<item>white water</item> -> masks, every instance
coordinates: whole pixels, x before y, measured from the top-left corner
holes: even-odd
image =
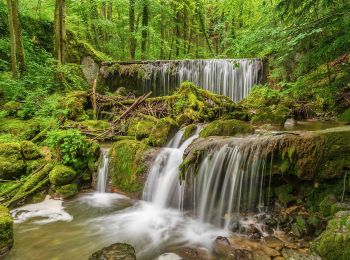
[[[169,143],[161,152],[157,157],[151,169],[146,182],[143,193],[143,200],[150,201],[155,205],[162,208],[169,207],[176,207],[182,210],[183,202],[183,186],[180,185],[179,176],[179,167],[183,160],[183,155],[186,148],[191,144],[194,139],[198,138],[201,128],[198,126],[196,132],[189,138],[183,141],[184,130],[180,130]]]
[[[234,101],[239,101],[246,97],[254,85],[259,83],[263,67],[261,59],[229,59],[225,60],[219,59],[212,59],[210,60],[192,60],[170,61],[165,61],[153,64],[151,63],[144,65],[146,75],[142,83],[144,92],[151,91],[158,95],[168,95],[173,90],[179,86],[182,82],[189,81],[204,89],[212,92],[230,97]]]
[[[109,156],[109,149],[106,149],[102,148],[101,151],[101,161],[98,170],[97,178],[97,182],[96,191],[100,193],[105,193],[106,191],[107,182],[108,176]]]

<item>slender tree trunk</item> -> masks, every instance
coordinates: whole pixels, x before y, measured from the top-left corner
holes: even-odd
[[[108,3],[107,12],[107,19],[110,21],[112,21],[113,15],[113,4],[110,0]]]
[[[148,31],[149,13],[148,0],[144,0],[143,3],[142,22],[142,32],[141,51],[141,59],[146,59],[147,55],[147,43]]]
[[[179,43],[180,39],[180,12],[178,11],[176,12],[175,25],[176,23],[175,32],[175,38],[176,36],[175,43],[176,47],[175,54],[176,57],[179,57],[180,51],[180,41]]]
[[[208,34],[207,34],[204,21],[202,14],[200,10],[200,7],[198,2],[197,0],[197,5],[196,10],[198,17],[201,30],[205,38],[207,46],[211,54],[212,53],[213,53],[211,45]]]
[[[19,1],[17,0],[12,0],[12,9],[13,25],[15,33],[16,42],[17,56],[18,54],[19,70],[21,75],[25,74],[26,68],[25,56],[24,49],[23,40],[22,36],[20,23],[19,16]]]
[[[16,78],[17,76],[17,64],[16,45],[16,41],[14,28],[12,10],[12,2],[11,0],[7,0],[8,12],[8,19],[10,35],[11,47],[11,61],[13,78]]]
[[[135,59],[136,47],[135,28],[135,0],[130,0],[129,9],[129,23],[130,41],[130,59],[133,60]]]
[[[66,46],[67,42],[66,29],[66,9],[65,0],[56,0],[55,17],[55,57],[59,64],[64,64],[66,61]]]

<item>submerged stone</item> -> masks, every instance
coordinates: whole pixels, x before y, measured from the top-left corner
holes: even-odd
[[[104,248],[92,254],[89,258],[89,260],[136,260],[135,250],[131,245],[122,243],[117,243],[110,246]]]
[[[13,221],[9,211],[7,208],[0,205],[0,258],[7,254],[10,249],[12,248],[13,244]]]

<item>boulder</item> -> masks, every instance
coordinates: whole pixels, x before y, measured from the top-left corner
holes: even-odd
[[[12,248],[13,244],[13,221],[9,211],[7,208],[0,205],[0,258],[7,254],[10,249]]]
[[[40,151],[38,146],[33,143],[29,141],[24,141],[22,142],[21,143],[21,148],[22,154],[24,158],[24,159],[29,160],[34,160],[38,159],[42,157],[42,155]]]
[[[1,144],[0,145],[0,178],[3,179],[11,179],[19,177],[23,174],[25,174],[25,163],[22,157],[21,151],[21,147],[19,143],[3,143]]]
[[[71,168],[64,165],[56,165],[52,170],[49,175],[50,182],[55,185],[58,186],[62,186],[68,184],[74,180],[77,175],[77,173]]]
[[[100,250],[92,254],[89,258],[89,260],[136,260],[135,250],[134,249],[131,245],[122,243],[117,243],[112,245],[111,245]]]
[[[63,185],[56,189],[56,194],[61,198],[65,199],[70,198],[74,196],[78,193],[78,188],[77,184],[73,183],[71,184]]]
[[[234,136],[239,135],[250,134],[254,133],[254,131],[253,127],[249,124],[245,122],[233,119],[229,120],[217,120],[210,123],[201,131],[200,136],[200,137],[219,136]]]

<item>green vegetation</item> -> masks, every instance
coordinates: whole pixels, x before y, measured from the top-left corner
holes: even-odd
[[[234,136],[239,135],[250,134],[254,133],[254,130],[252,126],[245,122],[236,120],[232,119],[234,120],[218,120],[214,121],[209,124],[201,131],[200,136],[200,137],[219,136]]]
[[[12,247],[13,245],[13,222],[12,218],[8,209],[0,205],[0,257],[4,256]]]
[[[62,186],[67,184],[71,182],[75,178],[77,174],[74,170],[69,167],[62,165],[56,165],[50,173],[49,175],[50,181],[53,184],[58,186]]]

